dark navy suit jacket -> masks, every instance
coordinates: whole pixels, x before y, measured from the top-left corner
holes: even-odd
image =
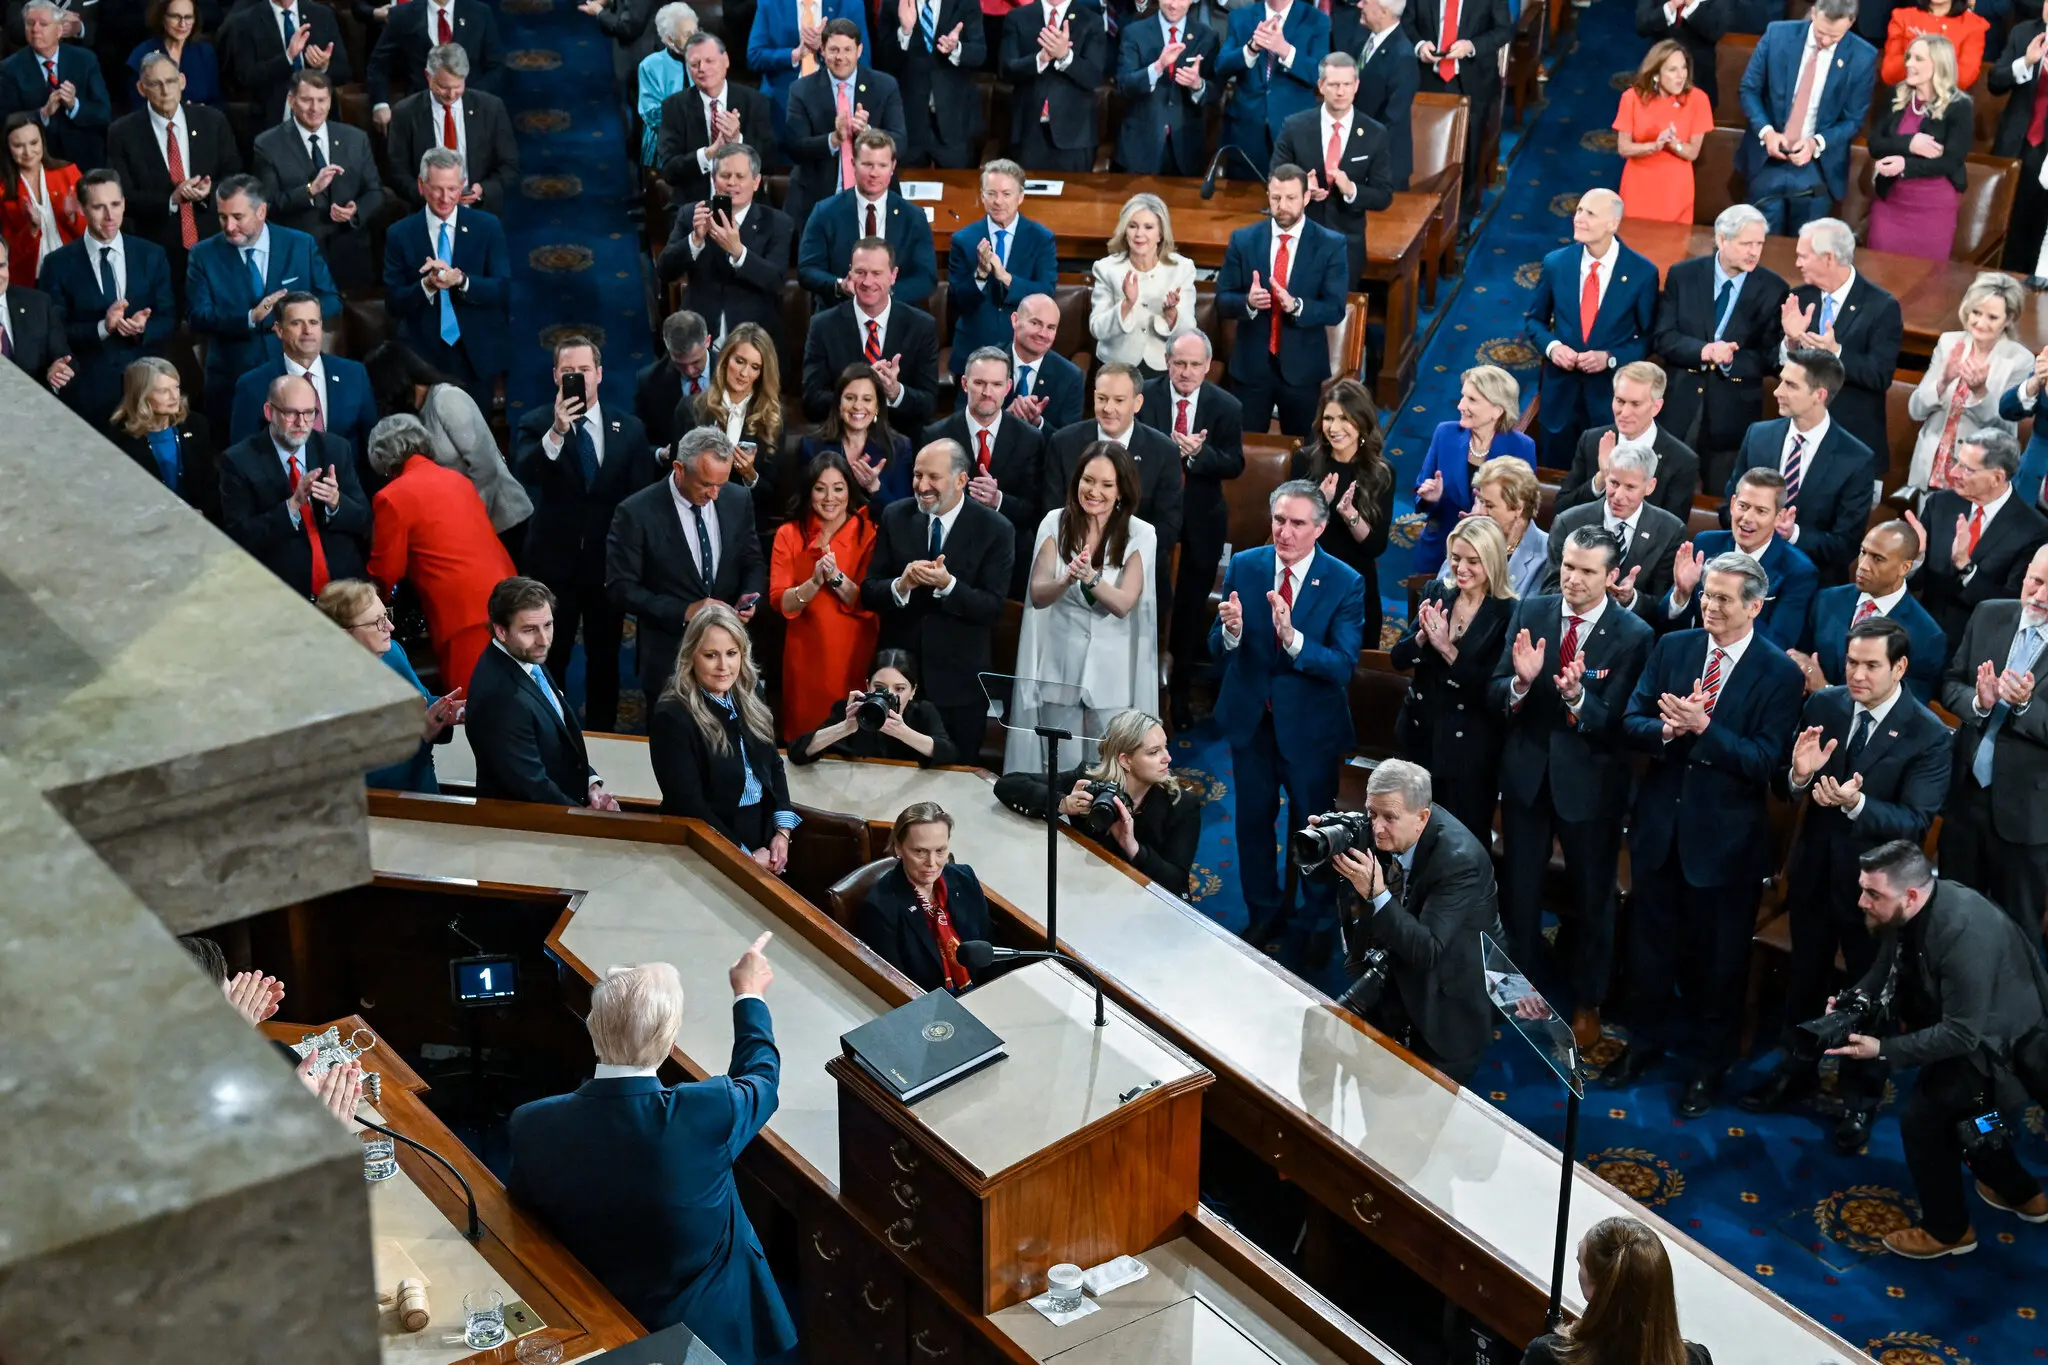
[[[1874,725],[1854,766],[1847,759],[1856,705],[1844,686],[1831,686],[1809,697],[1798,725],[1822,729],[1821,744],[1835,743],[1835,751],[1817,775],[1845,780],[1853,774],[1863,775],[1864,804],[1852,821],[1843,809],[1809,805],[1791,861],[1796,871],[1821,876],[1834,894],[1854,899],[1857,856],[1890,840],[1903,839],[1919,845],[1943,805],[1951,783],[1953,732],[1910,692],[1897,698],[1880,725]],[[1791,797],[1789,769],[1776,784],[1781,794]],[[1803,888],[1814,884],[1803,878],[1791,884]]]
[[[1412,101],[1419,88],[1420,70],[1412,42],[1397,24],[1381,41],[1370,60],[1361,68],[1354,108],[1381,123],[1388,130],[1395,190],[1406,190],[1413,171]],[[1344,48],[1356,57],[1362,53],[1364,38],[1358,48]]]
[[[1629,760],[1622,741],[1622,715],[1652,646],[1652,630],[1640,616],[1609,603],[1579,645],[1585,665],[1582,703],[1576,714],[1563,702],[1555,685],[1565,627],[1562,596],[1552,593],[1522,600],[1505,631],[1510,642],[1524,630],[1545,647],[1544,664],[1524,698],[1515,702],[1513,648],[1502,648],[1488,685],[1488,704],[1506,717],[1500,768],[1501,794],[1523,806],[1535,806],[1546,788],[1558,816],[1566,821],[1621,820],[1626,813],[1630,784]]]
[[[828,307],[844,298],[836,292],[836,283],[847,275],[854,247],[865,235],[857,191],[847,188],[816,204],[803,226],[797,261],[799,281]],[[910,203],[893,189],[886,193],[881,234],[893,249],[898,276],[891,298],[929,311],[929,300],[937,285],[937,266],[930,225],[921,206]]]
[[[801,229],[810,212],[838,192],[840,160],[829,144],[837,115],[830,71],[821,65],[813,74],[789,85],[786,99],[772,95],[778,145],[792,165],[783,209]],[[863,62],[852,75],[854,103],[867,111],[870,125],[895,137],[900,155],[908,137],[900,88],[893,76],[874,70]],[[756,13],[766,14],[766,4]]]
[[[479,209],[463,207],[455,214],[452,252],[448,263],[467,275],[467,287],[455,294],[455,307],[461,338],[480,377],[487,380],[506,371],[508,364],[510,269],[505,233],[498,218]],[[424,356],[437,354],[440,344],[439,299],[430,300],[419,284],[419,266],[434,253],[425,209],[393,223],[387,234],[383,275],[390,314],[398,323],[401,339]]]
[[[294,526],[286,504],[291,490],[288,476],[267,429],[249,440],[225,448],[219,460],[221,527],[231,538],[304,597],[312,597],[312,563],[309,537],[302,524]],[[316,431],[308,435],[301,461],[307,471],[334,467],[341,499],[331,513],[323,509],[309,513],[319,518],[323,553],[330,580],[365,577],[359,542],[368,539],[372,526],[370,509],[344,442]]]
[[[1546,254],[1526,317],[1528,337],[1540,355],[1556,340],[1573,350],[1607,351],[1613,361],[1608,370],[1597,375],[1565,370],[1545,360],[1541,369],[1539,418],[1546,431],[1563,431],[1581,410],[1598,423],[1611,408],[1613,370],[1646,357],[1651,341],[1659,290],[1659,276],[1655,264],[1621,243],[1589,337],[1585,334],[1580,313],[1580,271],[1585,247],[1575,243]]]
[[[1038,432],[1047,443],[1057,432],[1082,419],[1085,379],[1078,367],[1057,351],[1048,351],[1033,370],[1027,396],[1041,397],[1045,403]],[[1024,390],[1013,375],[1012,397]],[[960,410],[964,410],[965,398],[964,389],[960,395]]]
[[[59,79],[74,84],[78,99],[76,108],[51,119],[44,127],[49,158],[69,161],[85,170],[106,164],[106,135],[112,116],[109,92],[100,67],[89,50],[69,42],[59,44],[57,56]],[[45,72],[32,48],[23,47],[0,64],[0,114],[39,110],[50,94]]]
[[[1740,83],[1740,103],[1748,123],[1736,154],[1737,170],[1752,178],[1767,161],[1759,136],[1766,126],[1785,133],[1797,88],[1809,24],[1808,20],[1769,23],[1757,43]],[[1814,127],[1824,146],[1818,163],[1830,196],[1837,201],[1846,195],[1846,173],[1851,145],[1870,113],[1873,87],[1878,75],[1879,53],[1868,42],[1852,33],[1834,46],[1830,71],[1822,90]]]
[[[1798,545],[1828,584],[1840,583],[1847,577],[1868,524],[1873,499],[1873,458],[1869,447],[1838,421],[1832,421],[1818,448],[1804,452],[1799,490],[1794,501],[1799,535]],[[1723,497],[1730,500],[1741,476],[1755,466],[1777,471],[1791,418],[1780,418],[1754,424],[1746,432]],[[1722,515],[1725,523],[1729,504],[1724,500]]]
[[[1823,589],[1813,598],[1807,626],[1798,648],[1812,654],[1830,685],[1843,683],[1847,636],[1861,592],[1853,583]],[[1886,615],[1903,627],[1909,636],[1909,666],[1905,681],[1912,694],[1924,704],[1938,698],[1942,673],[1948,661],[1949,645],[1944,631],[1917,599],[1907,592]]]
[[[339,355],[322,355],[320,367],[325,378],[325,392],[319,395],[326,433],[348,441],[356,455],[360,471],[367,458],[369,434],[380,418],[363,364]],[[244,374],[235,386],[229,441],[239,442],[258,432],[264,424],[263,409],[270,384],[285,373],[284,359],[280,356]]]
[[[1662,694],[1689,696],[1706,671],[1710,640],[1705,630],[1686,630],[1658,639],[1629,702],[1623,732],[1630,747],[1651,757],[1637,791],[1629,833],[1631,858],[1638,869],[1657,869],[1674,850],[1686,882],[1696,887],[1737,886],[1752,888],[1769,872],[1772,845],[1765,802],[1771,783],[1789,761],[1805,694],[1801,672],[1771,641],[1754,632],[1739,661],[1723,675],[1713,715],[1705,733],[1663,741],[1659,701]]]
[[[123,233],[121,246],[126,272],[124,289],[130,316],[147,308],[150,314],[142,334],[130,339],[112,333],[102,340],[98,330],[114,300],[103,293],[97,268],[98,244],[87,235],[58,248],[41,267],[37,284],[63,312],[75,377],[60,393],[67,403],[94,425],[104,425],[121,398],[123,372],[135,359],[161,354],[178,323],[166,252],[148,239]]]
[[[1009,347],[1012,340],[1011,314],[1020,301],[1033,294],[1053,295],[1057,273],[1056,240],[1049,229],[1019,214],[1014,225],[1006,267],[1012,278],[1007,288],[992,273],[984,284],[975,279],[980,243],[991,238],[989,221],[986,216],[953,234],[949,246],[948,311],[955,328],[951,341],[950,367],[956,376],[962,372],[967,355],[981,346]]]
[[[1266,12],[1263,5],[1246,5],[1232,12],[1215,66],[1216,76],[1237,78],[1226,108],[1221,140],[1246,148],[1256,159],[1276,141],[1287,118],[1316,105],[1318,68],[1329,51],[1330,21],[1315,5],[1300,0],[1289,5],[1283,26],[1284,37],[1294,46],[1293,60],[1285,67],[1270,53],[1260,52],[1248,67],[1244,50]]]
[[[1287,282],[1287,290],[1303,302],[1300,313],[1282,319],[1277,367],[1282,382],[1292,385],[1319,384],[1329,376],[1329,354],[1325,328],[1343,323],[1350,266],[1346,240],[1342,235],[1305,219],[1300,222]],[[1273,223],[1269,217],[1232,232],[1216,285],[1219,313],[1238,319],[1229,369],[1232,378],[1253,382],[1268,375],[1271,308],[1247,315],[1247,296],[1253,272],[1259,274],[1261,285],[1270,285]],[[1656,275],[1652,267],[1650,277],[1653,293]]]
[[[1294,601],[1292,620],[1305,642],[1291,659],[1276,640],[1268,597],[1277,576],[1276,550],[1269,545],[1238,552],[1231,559],[1222,588],[1222,601],[1237,593],[1243,614],[1243,631],[1237,648],[1225,650],[1220,618],[1210,627],[1209,652],[1224,670],[1215,712],[1227,735],[1251,736],[1269,704],[1282,761],[1287,765],[1334,764],[1356,743],[1347,691],[1361,645],[1364,616],[1363,579],[1356,571],[1319,547],[1306,563],[1305,584]]]
[[[392,8],[368,58],[365,82],[371,103],[391,103],[394,87],[400,94],[423,88],[425,62],[436,41],[429,29],[432,19],[432,5],[417,9],[398,4]],[[470,66],[468,87],[501,95],[502,47],[494,7],[482,0],[463,0],[451,7],[454,42],[465,50]]]
[[[1205,160],[1205,109],[1221,99],[1226,80],[1217,71],[1220,38],[1212,26],[1192,14],[1178,27],[1183,50],[1175,66],[1186,69],[1199,58],[1204,83],[1200,95],[1174,81],[1170,72],[1154,80],[1149,68],[1158,61],[1166,46],[1166,23],[1156,9],[1151,15],[1125,23],[1120,35],[1115,89],[1123,96],[1124,112],[1116,142],[1115,167],[1134,174],[1158,174],[1170,129],[1182,171],[1190,173]]]
[[[241,252],[222,233],[200,240],[187,257],[187,303],[189,328],[207,340],[206,374],[209,391],[229,392],[242,374],[279,354],[279,345],[270,326],[251,327],[248,314],[259,300]],[[267,227],[269,241],[264,294],[282,289],[310,291],[320,298],[322,317],[331,320],[340,314],[341,300],[324,259],[310,234],[272,224]]]
[[[734,1049],[726,1075],[666,1087],[654,1076],[592,1079],[573,1092],[521,1105],[510,1118],[508,1193],[532,1211],[641,1323],[655,1331],[682,1321],[724,1361],[749,1362],[789,1349],[797,1334],[735,1185],[731,1167],[778,1107],[779,1058],[767,1004],[758,997],[733,1002]]]
[[[799,43],[801,22],[799,0],[759,0],[746,44],[747,67],[761,76],[760,88],[769,98],[777,142],[788,151],[783,135],[789,92],[799,78],[800,68],[791,63],[791,54]],[[821,26],[835,18],[848,18],[860,29],[863,52],[870,51],[866,5],[857,0],[818,0],[818,21]],[[875,121],[877,126],[885,126],[902,141],[902,129]],[[870,104],[870,118],[878,111]]]
[[[1773,535],[1759,561],[1768,577],[1768,595],[1755,623],[1757,632],[1783,649],[1798,647],[1818,585],[1818,573],[1810,558],[1798,548]],[[1646,616],[1660,633],[1698,626],[1698,591],[1697,587],[1682,611],[1674,615],[1669,612],[1669,591],[1646,605]],[[1693,549],[1711,561],[1715,556],[1737,550],[1732,531],[1706,531],[1692,538]]]

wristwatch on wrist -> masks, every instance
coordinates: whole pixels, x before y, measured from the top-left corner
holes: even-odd
[[[826,586],[835,590],[842,586],[846,580],[843,573],[836,573],[827,581]]]

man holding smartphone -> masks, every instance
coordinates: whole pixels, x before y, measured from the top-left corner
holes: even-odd
[[[787,216],[757,196],[762,184],[762,163],[756,149],[734,142],[716,149],[710,199],[682,207],[656,267],[664,283],[681,277],[687,281],[683,306],[704,318],[712,337],[720,340],[739,323],[754,321],[773,337],[781,334],[781,292],[790,263],[794,227]]]

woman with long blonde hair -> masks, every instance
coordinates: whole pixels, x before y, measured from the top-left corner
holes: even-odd
[[[1972,99],[1959,88],[1955,50],[1947,36],[1924,34],[1911,40],[1906,49],[1903,80],[1897,85],[1889,112],[1870,128],[1867,139],[1873,163],[1873,195],[1864,246],[1874,249],[1944,261],[1951,257],[1962,192],[1967,186],[1966,159],[1972,145],[1974,118]]]
[[[775,461],[784,430],[779,361],[774,342],[759,324],[746,321],[730,329],[721,347],[709,386],[697,400],[695,423],[722,428],[735,448],[732,478],[753,489],[766,480],[767,485],[755,494],[757,509],[769,502],[776,480]]]
[[[1169,209],[1158,195],[1141,191],[1126,200],[1108,244],[1107,254],[1093,264],[1090,322],[1099,360],[1133,365],[1146,381],[1164,376],[1168,347],[1175,336],[1195,328],[1195,263],[1175,248]]]

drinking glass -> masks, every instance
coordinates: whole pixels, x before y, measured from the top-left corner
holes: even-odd
[[[516,1356],[519,1365],[559,1365],[564,1357],[564,1349],[561,1342],[550,1337],[538,1334],[522,1338],[517,1345]]]
[[[480,1289],[465,1294],[463,1301],[465,1320],[465,1343],[473,1349],[485,1349],[502,1344],[507,1335],[504,1323],[504,1301],[501,1294],[494,1289]]]
[[[395,1140],[382,1134],[367,1133],[363,1135],[364,1179],[370,1182],[377,1182],[389,1179],[397,1173],[398,1167],[395,1156]]]

